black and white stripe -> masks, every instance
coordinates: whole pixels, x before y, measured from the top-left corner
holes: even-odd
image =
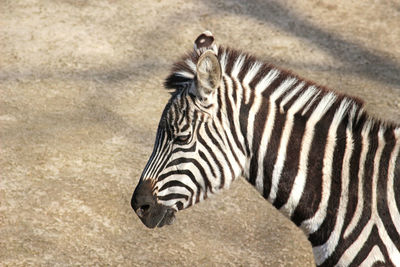
[[[205,47],[196,42],[195,50],[174,66],[172,74],[166,79],[166,87],[176,89],[162,116],[153,152],[142,175],[142,180],[150,180],[159,203],[177,210],[186,208],[204,199],[209,195],[229,186],[236,177],[243,176],[270,202],[304,231],[312,244],[316,265],[321,266],[400,266],[400,127],[370,118],[365,112],[360,101],[334,92],[299,77],[291,73],[262,62],[247,54],[223,47],[217,47],[211,34],[207,32],[197,38],[211,38]],[[221,78],[215,90],[201,89],[201,72],[211,71],[220,66]],[[218,60],[219,66],[214,66],[211,59],[203,66],[199,59],[207,51],[211,51]]]

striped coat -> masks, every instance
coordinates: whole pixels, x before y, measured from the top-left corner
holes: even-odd
[[[210,194],[228,187],[233,180],[243,175],[265,198],[304,231],[312,245],[316,264],[320,266],[370,266],[374,265],[400,266],[400,127],[370,117],[364,110],[361,101],[335,92],[241,52],[214,44],[214,38],[208,31],[196,38],[194,51],[175,64],[172,73],[166,80],[165,86],[175,90],[162,115],[153,152],[132,198],[132,206],[146,225],[154,227],[170,223],[176,211],[190,206],[204,199]],[[147,188],[154,204],[140,205],[143,188]],[[150,219],[156,217],[153,205],[166,210],[157,223]]]

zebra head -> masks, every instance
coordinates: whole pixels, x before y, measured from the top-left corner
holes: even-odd
[[[221,66],[217,47],[214,43],[214,38],[210,32],[206,31],[195,40],[194,51],[185,59],[181,62],[176,64],[172,74],[167,78],[165,86],[176,90],[164,110],[159,124],[153,151],[132,197],[131,205],[143,223],[149,228],[160,227],[166,224],[171,224],[174,220],[176,211],[186,208],[206,198],[210,195],[229,186],[232,180],[241,175],[243,168],[239,162],[237,152],[232,152],[232,132],[226,130],[229,124],[227,116],[220,98],[221,90],[224,86],[224,74]]]

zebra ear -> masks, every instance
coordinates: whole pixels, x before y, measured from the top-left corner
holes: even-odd
[[[221,67],[217,57],[211,50],[207,50],[200,57],[196,66],[197,78],[196,95],[201,98],[205,98],[219,87],[221,80],[222,73],[221,72]]]

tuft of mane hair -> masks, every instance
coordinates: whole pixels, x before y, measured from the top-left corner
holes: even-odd
[[[219,46],[217,47],[214,43],[213,47],[209,47],[207,49],[215,51],[221,66],[222,74],[225,75],[231,76],[233,67],[238,60],[243,61],[242,69],[239,73],[237,77],[239,81],[243,80],[244,76],[251,67],[256,64],[261,64],[257,75],[265,75],[272,69],[276,69],[285,77],[291,77],[305,83],[304,89],[310,86],[314,86],[319,92],[318,99],[320,99],[327,94],[333,94],[339,102],[340,100],[346,99],[351,102],[354,107],[358,110],[359,119],[362,113],[366,120],[370,120],[373,125],[380,125],[386,128],[395,128],[400,127],[400,125],[391,122],[385,121],[370,117],[364,110],[364,103],[361,99],[338,92],[301,77],[294,73],[258,59],[252,55],[244,52],[227,47]],[[196,80],[196,65],[200,56],[207,48],[207,47],[201,47],[200,49],[196,49],[196,42],[195,45],[195,49],[190,52],[185,54],[181,59],[173,65],[171,73],[166,79],[164,83],[165,88],[174,90],[173,94],[177,93],[190,87]],[[303,90],[301,90],[296,94],[301,94]],[[214,40],[212,38],[211,44]]]

